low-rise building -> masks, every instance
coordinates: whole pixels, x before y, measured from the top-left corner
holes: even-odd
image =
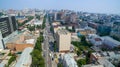
[[[62,24],[59,22],[54,22],[53,21],[52,26],[57,26]]]
[[[15,66],[16,67],[30,67],[32,60],[30,53],[32,52],[33,48],[29,47],[27,48],[25,48],[17,62]]]
[[[120,47],[120,42],[116,40],[115,40],[112,38],[108,36],[101,37],[103,38],[103,43],[111,49],[112,48],[116,47]]]
[[[83,67],[105,67],[103,65],[97,64],[88,64],[86,65],[81,66]]]
[[[80,41],[80,39],[77,34],[78,33],[71,33],[71,41]]]
[[[94,46],[99,46],[103,45],[103,41],[101,37],[94,35],[90,37],[89,40]]]
[[[7,48],[17,52],[20,52],[24,50],[25,48],[30,47],[34,47],[34,45],[32,44],[18,44],[12,43],[8,43],[7,46]]]
[[[53,29],[55,34],[59,29],[66,29],[66,27],[64,26],[54,26]]]
[[[104,67],[116,67],[112,64],[117,64],[115,65],[119,64],[120,60],[120,51],[113,51],[109,52],[111,51],[108,51],[104,52],[95,52],[91,54],[90,59],[91,63],[93,63],[97,62],[99,64],[104,65]]]
[[[73,57],[74,56],[72,56],[69,54],[65,54],[63,57],[63,63],[64,67],[78,67],[76,62]]]
[[[96,30],[92,28],[88,27],[83,28],[77,29],[75,31],[80,33],[81,35],[85,35],[85,36],[89,34],[96,34]]]

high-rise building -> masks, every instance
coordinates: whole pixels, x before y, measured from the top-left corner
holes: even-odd
[[[4,49],[4,40],[6,40],[7,39],[12,37],[6,37],[8,36],[18,29],[18,26],[16,22],[15,16],[5,16],[3,17],[4,16],[0,17],[0,49]]]
[[[56,41],[57,39],[56,43],[57,41],[58,51],[61,52],[69,52],[71,43],[71,33],[70,33],[66,30],[61,29],[57,31],[56,36]]]
[[[3,38],[9,35],[13,32],[17,30],[18,28],[18,26],[15,19],[15,16],[3,16],[5,17],[1,17],[0,20],[0,30],[2,34]]]
[[[3,39],[2,38],[2,34],[0,30],[0,49],[4,49]]]

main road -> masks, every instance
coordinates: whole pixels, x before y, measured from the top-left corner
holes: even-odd
[[[50,31],[50,27],[47,17],[46,19],[46,24],[45,22],[46,26],[44,30],[43,29],[44,33],[43,31],[44,39],[44,43],[43,48],[44,46],[43,54],[45,58],[45,66],[48,67],[57,67],[55,63],[54,62],[53,60],[52,62],[52,54],[53,54],[51,50],[49,48],[50,44],[49,43],[50,40],[49,35]]]

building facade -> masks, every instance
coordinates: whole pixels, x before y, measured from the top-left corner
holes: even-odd
[[[5,45],[4,44],[5,44],[4,41],[6,41],[7,39],[9,39],[9,37],[8,36],[10,35],[18,29],[18,24],[16,22],[15,16],[4,16],[4,17],[0,17],[0,31],[1,33],[0,33],[0,49],[4,49],[5,48]],[[11,38],[11,37],[10,38]]]
[[[66,67],[78,67],[77,64],[72,55],[68,54],[65,54],[63,57],[63,66]]]
[[[57,41],[58,51],[61,52],[68,52],[70,50],[71,40],[71,33],[70,33],[66,30],[61,29],[57,31],[56,36],[56,41],[57,39],[56,43]]]
[[[13,32],[17,30],[18,28],[18,26],[16,22],[15,16],[4,16],[6,17],[1,17],[0,20],[0,30],[2,34],[3,38],[9,35]]]

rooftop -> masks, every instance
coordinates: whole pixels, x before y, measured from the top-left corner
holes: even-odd
[[[84,65],[81,67],[105,67],[103,65],[99,65],[91,64],[87,64],[89,65]]]
[[[103,40],[99,38],[95,38],[95,41],[101,41]]]
[[[116,40],[115,40],[112,38],[108,36],[103,36],[105,37],[101,37],[105,40],[109,40],[111,42],[115,43],[117,47],[118,46],[120,45],[120,42]]]
[[[92,53],[96,58],[103,57],[109,57],[116,58],[120,58],[120,51],[107,51],[105,52],[96,52]]]
[[[73,57],[69,54],[65,54],[64,56],[64,60],[65,60],[67,65],[70,67],[78,67],[76,62]]]
[[[27,39],[29,40],[25,40],[27,44],[35,44],[35,39]]]
[[[105,59],[99,59],[98,62],[103,65],[105,66],[103,67],[115,67],[112,63]]]
[[[68,31],[63,29],[60,29],[56,32],[59,34],[67,35],[69,32]]]
[[[30,53],[32,52],[33,48],[29,47],[25,49],[24,50],[21,55],[19,60],[17,62],[15,66],[16,67],[29,67],[30,66],[32,61]]]

